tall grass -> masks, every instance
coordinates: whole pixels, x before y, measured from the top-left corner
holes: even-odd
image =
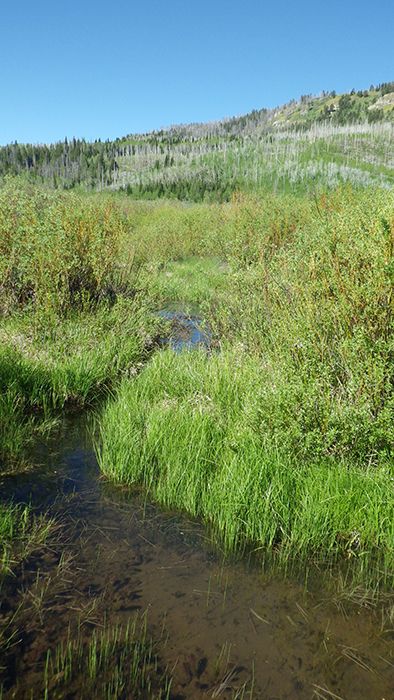
[[[229,551],[242,551],[245,547],[261,548],[283,563],[290,561],[351,561],[354,577],[374,585],[393,582],[394,560],[394,510],[393,475],[386,466],[360,468],[348,462],[319,458],[303,461],[265,429],[261,398],[261,378],[265,368],[258,360],[233,350],[211,357],[199,352],[176,354],[169,350],[156,355],[135,382],[124,382],[116,401],[109,403],[102,416],[97,450],[101,469],[109,478],[122,483],[143,484],[151,495],[167,507],[177,507],[208,522]]]
[[[273,552],[280,561],[338,560],[351,565],[353,577],[371,586],[392,582],[394,535],[393,447],[394,443],[393,310],[394,194],[371,191],[362,193],[347,189],[307,200],[271,196],[265,199],[240,195],[225,209],[218,243],[228,263],[219,294],[207,302],[211,327],[222,348],[221,356],[207,356],[196,353],[174,356],[168,352],[155,357],[133,384],[125,382],[115,402],[108,405],[102,416],[98,452],[101,468],[110,478],[127,483],[142,483],[164,505],[179,507],[210,522],[229,550],[251,546]],[[183,264],[165,265],[161,292],[182,289]]]

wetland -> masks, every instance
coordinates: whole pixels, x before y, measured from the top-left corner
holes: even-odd
[[[393,590],[394,534],[393,449],[393,305],[394,201],[390,192],[339,190],[315,202],[307,197],[238,195],[227,205],[129,204],[120,196],[54,193],[10,179],[0,188],[1,338],[0,357],[0,698],[257,698],[390,699],[394,685]]]

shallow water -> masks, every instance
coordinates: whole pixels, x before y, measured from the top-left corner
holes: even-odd
[[[206,531],[197,523],[143,502],[142,497],[102,481],[82,420],[66,419],[60,433],[46,444],[39,444],[31,458],[39,466],[34,473],[4,478],[0,482],[1,499],[32,503],[35,508],[55,512],[63,525],[63,543],[32,558],[3,589],[0,616],[4,625],[26,589],[25,609],[18,642],[5,657],[5,698],[27,698],[40,687],[45,651],[65,638],[67,626],[79,622],[87,635],[105,621],[125,623],[138,612],[148,610],[148,630],[158,639],[165,629],[169,639],[160,649],[161,659],[173,670],[172,698],[235,697],[236,690],[244,685],[253,692],[244,696],[265,699],[342,698],[346,700],[389,700],[394,697],[394,645],[392,632],[382,630],[373,612],[357,607],[343,609],[328,598],[322,581],[321,591],[309,592],[295,582],[266,578],[254,564],[224,562],[206,539]],[[44,594],[28,594],[39,569],[42,581],[48,581]]]
[[[183,304],[173,305],[158,312],[157,315],[161,318],[170,322],[170,331],[168,335],[160,340],[161,345],[171,347],[174,351],[179,352],[184,349],[192,349],[200,347],[206,349],[210,348],[211,342],[211,333],[209,327],[199,315],[197,309],[186,309]]]

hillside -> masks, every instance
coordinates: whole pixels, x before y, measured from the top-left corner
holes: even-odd
[[[20,174],[66,189],[79,187],[96,190],[110,189],[126,191],[133,198],[176,198],[197,201],[226,201],[235,190],[307,191],[320,186],[333,187],[343,182],[350,182],[356,186],[377,185],[389,188],[394,184],[394,81],[371,87],[367,90],[338,95],[334,92],[325,92],[318,96],[306,95],[275,109],[254,110],[248,114],[210,123],[179,125],[140,135],[133,134],[111,141],[90,143],[75,139],[48,145],[11,144],[0,149],[0,176]]]

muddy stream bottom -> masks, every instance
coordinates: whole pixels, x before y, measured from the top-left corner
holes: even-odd
[[[19,605],[18,632],[1,660],[4,699],[42,697],[39,690],[48,647],[53,649],[66,637],[69,626],[78,626],[87,637],[105,624],[126,624],[132,617],[147,611],[148,632],[159,644],[160,659],[173,675],[170,698],[257,698],[263,700],[314,698],[353,700],[390,700],[394,697],[394,662],[393,633],[381,626],[377,612],[361,607],[345,605],[329,596],[321,572],[321,591],[308,592],[301,584],[265,577],[256,565],[226,562],[210,545],[204,528],[195,522],[145,503],[142,497],[106,483],[101,477],[82,420],[66,420],[55,440],[37,446],[31,460],[38,466],[33,473],[0,479],[1,500],[33,504],[34,508],[54,514],[60,524],[60,541],[31,557],[1,589],[0,624],[5,630]]]

